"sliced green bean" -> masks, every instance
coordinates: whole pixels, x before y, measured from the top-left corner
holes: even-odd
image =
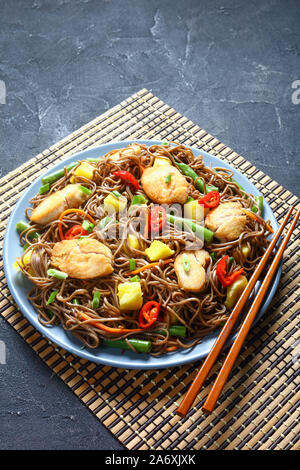
[[[197,224],[190,219],[184,219],[173,215],[167,214],[167,219],[169,222],[182,228],[184,226],[191,228],[192,232],[194,232],[197,237],[201,239],[204,239],[205,242],[210,243],[213,237],[213,232],[206,228],[202,226]]]
[[[257,213],[259,208],[259,210],[261,215],[262,215],[263,209],[264,200],[263,196],[259,195],[261,196],[256,196],[255,199],[256,203],[258,207],[258,210],[257,207],[253,205],[251,209],[253,211],[251,212]]]
[[[144,353],[148,353],[151,351],[152,345],[151,341],[136,339],[131,338],[127,340],[133,348],[138,352]],[[102,342],[103,345],[109,347],[113,347],[122,349],[131,350],[130,346],[129,346],[125,340],[118,340],[114,341],[112,340],[104,339]]]
[[[219,191],[219,188],[215,186],[211,185],[205,185],[203,181],[192,168],[188,165],[184,163],[179,163],[175,162],[176,166],[181,170],[184,175],[190,177],[193,181],[196,188],[203,193],[205,193],[205,187],[206,186],[206,192],[215,191]]]
[[[186,327],[182,325],[171,325],[168,331],[169,331],[169,335],[173,337],[185,337],[186,335]],[[150,331],[148,332],[160,334],[165,336],[166,335],[166,331],[164,330],[157,330],[153,331]]]
[[[42,184],[44,185],[48,183],[51,184],[55,182],[64,176],[65,174],[64,168],[66,168],[67,172],[71,171],[78,163],[79,162],[72,162],[72,163],[68,165],[61,170],[59,170],[55,172],[45,176],[41,178]]]
[[[87,156],[86,161],[94,163],[98,163],[99,162],[101,157],[98,158],[88,157]]]
[[[29,223],[22,221],[20,221],[16,224],[16,228],[19,233],[32,229],[32,226],[28,224]],[[28,238],[31,240],[36,239],[40,237],[40,234],[37,232],[31,232],[30,234],[29,232]]]
[[[39,194],[43,194],[49,191],[50,189],[50,185],[51,184],[47,183],[45,184],[39,188]]]

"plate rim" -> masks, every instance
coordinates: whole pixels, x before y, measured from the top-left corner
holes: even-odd
[[[144,370],[151,369],[161,369],[171,367],[175,367],[194,362],[205,358],[209,352],[210,348],[202,352],[196,350],[202,343],[187,351],[182,350],[156,357],[150,356],[151,360],[148,364],[145,359],[150,360],[148,355],[132,353],[131,351],[125,351],[125,354],[121,354],[121,350],[110,348],[106,348],[102,350],[108,357],[101,357],[101,352],[101,347],[95,350],[87,348],[81,349],[82,345],[77,347],[75,339],[72,338],[74,344],[66,344],[66,341],[71,341],[70,336],[63,330],[65,334],[65,342],[56,337],[52,332],[56,328],[43,326],[39,321],[33,306],[31,304],[32,313],[28,312],[27,307],[23,305],[17,288],[14,284],[11,278],[13,268],[9,266],[7,252],[9,245],[8,236],[13,224],[14,216],[18,209],[23,203],[31,189],[40,182],[41,177],[50,173],[72,159],[76,159],[80,160],[79,156],[99,151],[102,152],[105,147],[112,147],[121,148],[135,142],[150,145],[162,144],[163,140],[141,139],[131,139],[133,140],[116,141],[112,141],[74,153],[66,158],[57,162],[41,175],[32,182],[17,201],[8,219],[4,237],[3,248],[3,259],[4,271],[9,290],[18,308],[33,327],[37,329],[42,336],[56,345],[75,355],[88,360],[92,362],[119,368]],[[274,276],[272,285],[263,304],[258,313],[252,326],[252,329],[268,308],[276,292],[281,275],[282,262]],[[231,168],[235,174],[246,180],[258,194],[262,194],[250,180],[238,170],[234,168],[231,164],[210,153],[192,146],[186,146],[197,154],[201,154],[207,158],[217,159],[222,164]],[[205,338],[211,341],[211,347],[216,339],[216,331],[212,334],[206,335]],[[274,212],[266,200],[264,200],[272,214],[277,228],[278,224]],[[231,345],[236,335],[236,333],[229,338],[224,349]],[[100,357],[92,353],[96,350],[100,351]],[[57,328],[63,328],[59,324]],[[107,152],[105,151],[102,156]]]

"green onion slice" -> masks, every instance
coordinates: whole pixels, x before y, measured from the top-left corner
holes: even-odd
[[[48,305],[52,303],[55,299],[56,297],[59,292],[59,290],[56,290],[52,292],[51,293],[46,303],[46,305]]]
[[[94,228],[94,224],[90,222],[86,219],[85,219],[82,224],[83,229],[89,232],[90,234]]]
[[[120,192],[116,190],[111,191],[111,193],[117,198],[118,198],[122,196]]]
[[[183,266],[185,272],[189,272],[190,270],[190,262],[188,256],[185,254],[183,254],[182,262]]]
[[[93,296],[92,304],[92,308],[95,309],[99,308],[100,303],[100,299],[101,295],[99,291],[95,291],[94,295]]]
[[[129,267],[130,271],[132,271],[136,269],[136,263],[135,259],[129,259]]]
[[[93,192],[89,189],[81,185],[80,184],[79,188],[82,192],[88,195],[91,195],[92,193]]]
[[[68,276],[68,274],[64,272],[54,269],[48,269],[47,272],[48,276],[53,277],[57,279],[62,280],[66,279]]]

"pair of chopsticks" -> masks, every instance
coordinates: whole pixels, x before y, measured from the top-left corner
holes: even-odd
[[[216,361],[232,330],[249,296],[261,274],[278,240],[292,213],[294,207],[291,207],[285,217],[282,223],[274,235],[268,247],[251,277],[246,288],[232,311],[211,350],[179,406],[177,410],[177,414],[183,417],[188,413],[198,393],[209,373]],[[266,275],[252,304],[240,328],[218,375],[202,408],[203,411],[208,414],[212,412],[241,349],[247,335],[255,318],[270,283],[283,255],[285,249],[299,218],[300,212],[299,208],[294,218],[291,225],[278,249]]]

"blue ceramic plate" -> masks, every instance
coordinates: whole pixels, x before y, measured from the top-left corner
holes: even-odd
[[[16,257],[21,256],[22,249],[19,243],[19,238],[15,228],[18,221],[24,218],[24,211],[29,205],[29,200],[38,192],[40,185],[40,177],[25,192],[19,200],[8,221],[4,243],[4,269],[8,285],[14,299],[22,312],[34,327],[46,337],[58,345],[74,354],[94,362],[122,368],[145,369],[163,368],[176,366],[198,360],[206,357],[217,337],[217,333],[206,336],[200,344],[189,350],[176,351],[159,357],[154,357],[143,354],[137,354],[127,350],[123,355],[119,349],[100,347],[95,350],[87,348],[82,349],[82,344],[73,335],[68,333],[61,326],[45,327],[39,323],[36,312],[26,296],[32,284],[20,273],[13,268]],[[110,143],[84,151],[70,157],[51,168],[46,174],[51,173],[55,170],[61,169],[68,163],[88,157],[99,157],[114,149],[125,147],[133,141],[123,141]],[[195,155],[203,155],[205,164],[234,170],[236,180],[244,187],[246,191],[255,195],[261,194],[248,179],[225,162],[205,152],[192,148]],[[262,316],[268,307],[276,291],[281,273],[281,268],[279,268],[274,278],[274,282],[266,297],[257,317],[256,321]],[[264,208],[264,219],[270,219],[273,228],[277,228],[278,224],[269,205],[265,201]],[[137,142],[148,145],[162,143],[159,141],[142,140]]]

